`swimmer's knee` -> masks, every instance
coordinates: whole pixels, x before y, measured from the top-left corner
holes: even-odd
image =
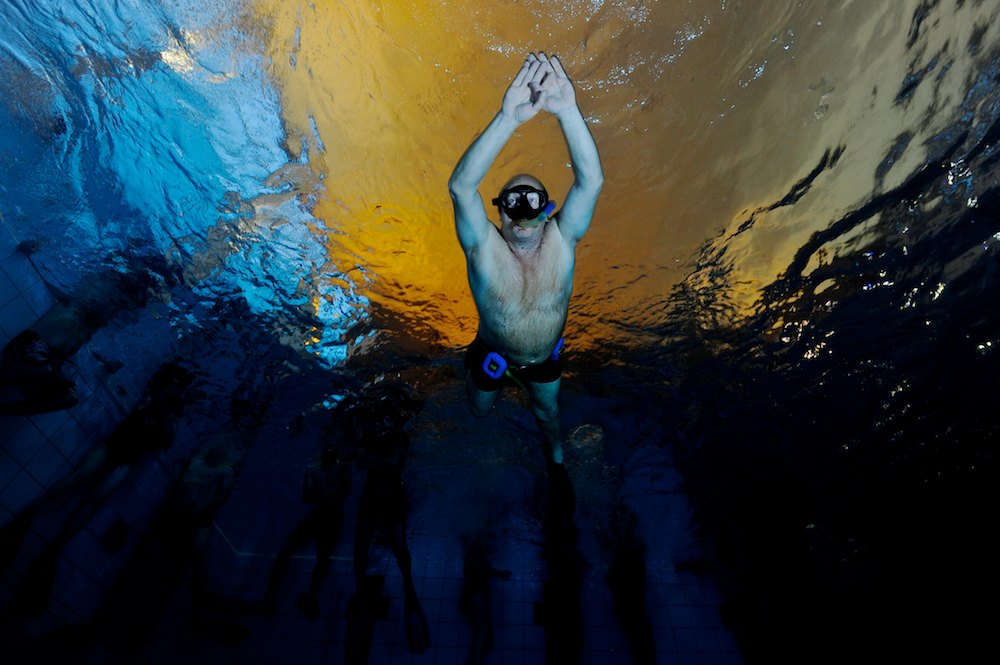
[[[469,407],[472,414],[478,418],[483,418],[489,415],[492,405],[491,403],[489,406],[483,407],[479,405],[472,398],[468,402]]]
[[[496,398],[495,393],[483,393],[471,386],[468,392],[468,405],[474,416],[481,418],[489,415]]]

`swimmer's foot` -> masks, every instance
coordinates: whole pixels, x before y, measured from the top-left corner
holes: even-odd
[[[554,443],[547,443],[546,447],[547,449],[549,460],[553,463],[557,465],[563,464],[564,457],[563,454],[563,445],[558,441]]]

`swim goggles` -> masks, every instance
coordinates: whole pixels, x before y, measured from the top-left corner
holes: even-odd
[[[522,220],[534,219],[544,212],[549,215],[551,211],[546,209],[549,202],[547,192],[543,189],[538,189],[530,185],[518,185],[501,191],[500,196],[493,199],[492,203],[507,214],[511,219]]]

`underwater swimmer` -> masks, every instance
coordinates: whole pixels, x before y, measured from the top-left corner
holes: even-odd
[[[572,287],[575,247],[588,228],[604,180],[598,150],[577,105],[574,88],[557,57],[531,53],[505,93],[500,111],[462,156],[449,181],[459,242],[466,256],[468,280],[480,319],[477,336],[466,353],[469,398],[476,415],[486,415],[506,377],[514,380],[529,390],[534,414],[547,443],[551,460],[558,464],[563,459],[557,400],[560,382],[559,355]],[[510,179],[493,202],[499,209],[500,229],[489,222],[478,187],[496,157],[518,127],[543,110],[557,116],[568,147],[575,178],[557,218],[551,216],[554,205],[541,182],[532,175],[522,174]]]

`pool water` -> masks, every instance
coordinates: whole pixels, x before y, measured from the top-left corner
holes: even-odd
[[[663,3],[607,1],[455,3],[93,0],[8,0],[0,10],[0,341],[10,350],[28,329],[47,340],[75,403],[55,408],[55,387],[1,421],[0,522],[20,534],[3,574],[3,602],[17,644],[108,663],[175,658],[187,653],[252,662],[342,662],[352,631],[346,624],[365,467],[353,464],[330,572],[312,622],[295,607],[316,560],[312,544],[295,552],[274,613],[259,610],[289,535],[306,514],[301,481],[324,445],[346,431],[336,406],[381,377],[404,382],[423,400],[404,459],[407,542],[432,644],[424,659],[464,661],[487,615],[496,627],[488,662],[821,662],[863,653],[885,659],[977,649],[989,634],[975,604],[995,580],[989,529],[998,424],[994,400],[1000,327],[994,304],[1000,246],[1000,54],[995,0],[755,3],[722,0]],[[525,395],[508,388],[490,417],[476,420],[465,407],[461,354],[478,326],[445,184],[460,155],[498,110],[504,89],[530,49],[560,54],[599,149],[606,181],[590,230],[577,248],[561,400],[568,455],[565,472],[546,467]],[[531,171],[561,202],[573,178],[556,119],[542,115],[518,130],[481,186],[486,201],[516,172]],[[172,435],[113,468],[94,461],[131,415],[149,413],[150,381],[167,362],[192,372],[181,403],[161,414]],[[385,577],[389,614],[375,621],[369,662],[407,660],[403,584],[388,535],[375,537],[367,572]],[[59,494],[90,463],[102,482]],[[4,387],[20,381],[5,359]]]

